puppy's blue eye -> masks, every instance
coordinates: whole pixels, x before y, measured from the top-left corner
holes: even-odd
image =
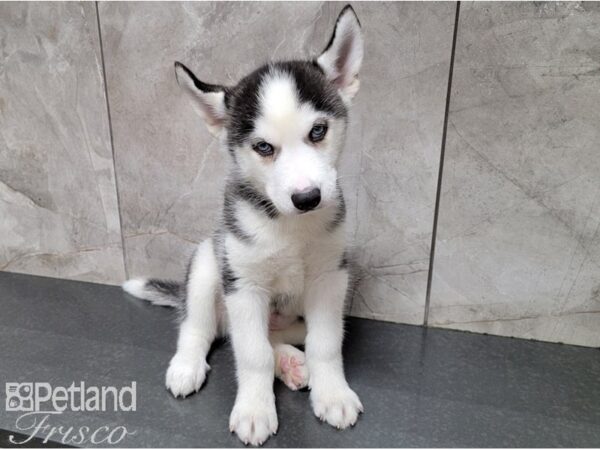
[[[328,129],[326,124],[317,124],[312,127],[312,128],[309,134],[309,139],[313,142],[318,142],[324,139]]]
[[[273,154],[274,153],[274,149],[272,145],[264,141],[261,141],[253,145],[253,148],[259,155],[264,156],[269,156]]]

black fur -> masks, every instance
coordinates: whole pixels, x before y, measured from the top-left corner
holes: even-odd
[[[225,295],[227,295],[238,290],[236,284],[239,278],[235,274],[231,268],[226,254],[223,254],[221,264],[221,275],[223,291]]]
[[[192,80],[196,88],[203,92],[222,92],[226,89],[222,86],[205,83],[200,80],[196,77],[192,71],[183,64],[177,61],[175,63],[175,68],[179,67],[183,69],[186,73]]]
[[[322,53],[324,53],[328,50],[329,50],[333,43],[335,39],[338,24],[340,19],[348,10],[351,11],[360,27],[361,25],[359,20],[354,10],[350,4],[347,4],[342,10],[338,16],[334,29],[329,41],[326,46]]]
[[[237,147],[243,144],[254,128],[254,123],[259,113],[259,97],[261,83],[271,70],[275,69],[290,74],[296,85],[299,97],[302,102],[309,103],[318,111],[322,111],[337,117],[347,118],[347,109],[334,86],[327,79],[319,66],[311,61],[286,61],[264,65],[244,78],[233,88],[226,90],[226,104],[228,111],[228,119],[227,123],[229,147],[231,153]]]
[[[348,256],[346,251],[344,251],[338,267],[340,269],[346,269],[349,267],[349,263]]]
[[[236,291],[237,291],[237,285],[238,278],[230,266],[225,247],[224,236],[224,230],[219,230],[213,235],[213,240],[215,256],[218,262],[220,272],[222,289],[224,294],[227,295]]]
[[[236,197],[228,192],[226,192],[225,196],[223,212],[223,223],[226,229],[232,234],[239,240],[243,242],[252,242],[252,237],[245,233],[241,228],[235,215],[235,209]]]
[[[179,298],[181,298],[181,283],[176,282],[169,280],[151,279],[147,281],[147,285],[164,295]]]
[[[276,64],[276,66],[291,74],[295,82],[301,102],[311,104],[318,111],[326,112],[337,118],[343,118],[347,117],[347,111],[346,107],[333,86],[326,78],[321,68],[311,62],[303,61],[290,61]]]
[[[273,219],[279,216],[277,209],[271,201],[257,190],[253,186],[247,182],[239,181],[234,181],[228,189],[230,190],[230,195],[237,199],[245,201],[252,205],[256,209],[265,213],[269,218]]]
[[[245,140],[254,128],[254,121],[258,115],[259,105],[259,90],[262,77],[267,73],[268,67],[265,65],[246,76],[233,88],[227,91],[226,98],[226,105],[228,114],[228,118],[226,126],[228,131],[228,141],[230,153],[234,148],[243,144]]]
[[[333,220],[328,226],[328,231],[333,231],[341,224],[345,221],[346,215],[346,206],[344,196],[341,188],[338,183],[337,189],[338,191],[338,199],[337,210]]]

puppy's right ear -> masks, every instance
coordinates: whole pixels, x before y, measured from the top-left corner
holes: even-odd
[[[364,45],[360,22],[354,10],[350,5],[346,5],[340,13],[336,22],[334,31],[326,48],[318,58],[317,63],[322,69],[329,80],[334,84],[345,99],[349,102],[357,92],[359,87],[358,73],[362,64]]]
[[[222,130],[225,123],[226,116],[225,93],[225,88],[222,86],[204,83],[197,78],[186,66],[179,62],[175,62],[175,70],[177,81],[181,88],[189,95],[193,102],[195,108],[204,120],[208,129],[214,136],[218,136]]]

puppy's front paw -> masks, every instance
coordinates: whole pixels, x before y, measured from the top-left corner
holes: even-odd
[[[232,411],[230,418],[230,431],[235,432],[239,439],[246,444],[250,444],[257,446],[265,442],[271,435],[276,433],[278,426],[278,422],[274,399],[269,400],[237,400]]]
[[[170,390],[175,397],[185,397],[194,392],[198,391],[206,379],[206,373],[211,369],[204,359],[195,361],[180,357],[176,354],[172,359],[167,370],[165,382],[167,389]]]
[[[355,392],[347,386],[343,387],[327,388],[323,387],[311,390],[311,401],[315,415],[322,420],[339,429],[343,429],[355,424],[360,413],[363,412],[363,406]]]

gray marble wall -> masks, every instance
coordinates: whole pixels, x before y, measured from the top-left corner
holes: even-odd
[[[124,278],[119,215],[105,94],[95,6],[91,3],[15,3],[1,2],[0,10],[0,270],[21,272],[99,282],[116,283]]]
[[[431,301],[430,325],[474,331],[600,347],[600,12],[597,3],[466,3],[461,9],[451,101]]]
[[[183,60],[204,80],[229,84],[268,59],[313,56],[325,45],[341,4],[337,3],[131,3],[74,4],[0,3],[0,269],[116,284],[129,275],[180,277],[193,246],[210,233],[219,210],[227,161],[175,83],[172,61]],[[598,28],[600,13],[594,3],[463,3],[459,24],[429,316],[429,325],[588,345],[600,345],[600,183],[599,119],[600,55]],[[367,3],[354,4],[363,25],[367,45],[359,93],[352,114],[349,139],[342,163],[342,180],[349,206],[350,236],[363,272],[352,302],[352,315],[415,324],[423,323],[440,154],[456,3]]]
[[[356,215],[354,241],[363,275],[354,295],[352,313],[357,316],[417,324],[423,323],[434,209],[455,10],[455,3],[399,3],[358,5],[357,12],[366,31],[366,53],[355,117],[358,124],[348,150],[359,152],[358,177],[351,180],[357,193],[357,202],[349,212]]]

